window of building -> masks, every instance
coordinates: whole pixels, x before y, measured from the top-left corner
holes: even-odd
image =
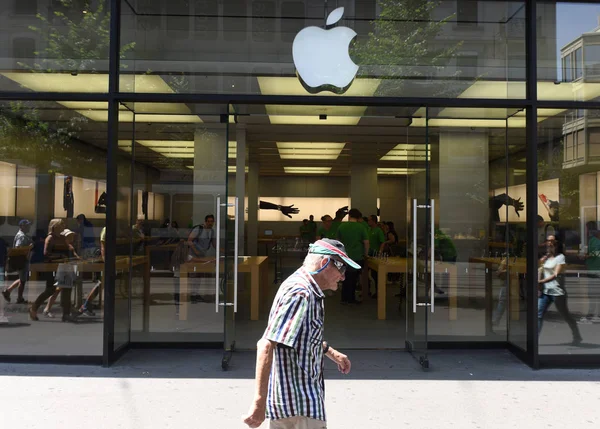
[[[245,0],[229,0],[223,4],[223,23],[224,39],[228,41],[245,41],[248,29],[247,8]]]
[[[563,79],[565,82],[569,82],[573,80],[571,58],[570,54],[563,58]]]
[[[137,0],[137,27],[140,31],[156,29],[160,27],[161,15],[160,17],[161,12],[160,3],[152,0]]]
[[[575,80],[579,79],[583,77],[583,67],[582,48],[581,47],[577,49],[576,49],[573,55],[574,69],[574,76]]]
[[[215,40],[218,38],[219,26],[219,17],[218,2],[215,0],[196,0],[194,12],[194,26],[195,38],[206,40]]]
[[[457,17],[456,17],[458,25],[465,26],[476,26],[478,21],[478,1],[466,0],[457,0]]]
[[[35,15],[37,12],[37,0],[16,0],[14,3],[14,10],[15,14],[22,15]]]
[[[282,41],[292,42],[296,35],[305,25],[305,7],[303,2],[295,1],[291,2],[284,2],[281,6],[281,13],[282,19],[280,24],[281,28],[280,32]]]
[[[276,9],[274,1],[270,0],[260,0],[252,2],[252,36],[254,41],[264,42],[273,41],[275,36],[276,26],[275,27],[276,21]]]
[[[190,5],[188,0],[171,0],[166,2],[167,26],[167,31],[170,38],[177,39],[183,39],[188,38],[190,26],[189,19],[190,21]]]
[[[35,58],[35,41],[33,38],[23,37],[13,39],[13,58]]]
[[[584,46],[584,60],[585,62],[584,67],[584,71],[586,78],[600,76],[600,44],[593,44]]]

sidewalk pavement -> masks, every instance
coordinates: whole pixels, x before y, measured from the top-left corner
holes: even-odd
[[[417,429],[466,428],[598,428],[600,424],[600,370],[531,370],[506,351],[435,351],[430,354],[431,369],[425,373],[408,353],[400,351],[346,351],[353,363],[352,373],[346,377],[338,373],[331,362],[326,363],[326,403],[329,429],[413,428]],[[248,410],[254,389],[254,354],[240,351],[234,355],[229,371],[223,372],[220,367],[221,354],[216,351],[188,350],[137,350],[129,353],[113,367],[0,364],[0,429],[41,428],[45,429],[96,428],[124,429],[245,428],[240,417]]]

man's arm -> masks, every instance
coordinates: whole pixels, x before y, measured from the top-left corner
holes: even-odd
[[[351,363],[347,356],[331,347],[330,347],[326,354],[327,357],[338,365],[338,370],[344,374],[348,374],[351,369]]]
[[[370,242],[367,238],[366,240],[363,240],[364,248],[364,255],[366,258],[369,254]]]
[[[262,424],[265,419],[266,409],[266,403],[269,378],[271,370],[273,358],[273,351],[276,343],[263,338],[257,344],[256,383],[256,390],[254,399],[247,416],[245,416],[243,421],[251,428],[257,428]]]

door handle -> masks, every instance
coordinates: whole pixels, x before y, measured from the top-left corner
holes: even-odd
[[[238,294],[238,272],[239,242],[239,215],[238,210],[239,198],[235,196],[235,201],[234,205],[235,209],[234,234],[235,232],[234,241],[234,297],[234,312],[237,312]]]
[[[221,197],[217,195],[216,204],[216,241],[215,245],[216,251],[216,263],[215,286],[215,309],[217,313],[219,312],[220,300],[220,241],[220,236],[221,204]]]
[[[430,290],[431,308],[431,313],[434,313],[434,303],[435,281],[435,226],[435,200],[431,198],[430,203],[430,210],[431,218],[430,216],[431,234],[431,258],[430,280],[430,284],[431,292]]]
[[[413,199],[413,261],[413,273],[412,277],[413,283],[413,313],[417,313],[417,199]]]
[[[417,313],[417,306],[430,306],[432,314],[434,312],[435,274],[435,202],[432,198],[429,205],[423,205],[419,206],[417,203],[417,199],[413,199],[413,312]],[[430,275],[430,303],[417,303],[417,246],[417,212],[418,208],[430,208],[430,255],[429,259],[430,265],[429,271]],[[425,262],[425,270],[427,270],[427,259]]]

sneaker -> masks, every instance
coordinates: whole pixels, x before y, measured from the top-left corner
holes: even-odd
[[[83,308],[79,310],[79,314],[82,315],[90,316],[91,317],[95,316],[95,313],[89,309],[85,308]]]
[[[584,325],[588,325],[592,324],[592,321],[586,317],[582,317],[576,322],[579,324]]]
[[[584,340],[580,337],[575,337],[577,338],[574,338],[571,344],[575,346],[579,346],[582,342]]]
[[[48,318],[54,318],[53,312],[44,310],[43,313],[44,316]]]
[[[9,303],[11,302],[10,292],[6,290],[2,291],[2,293],[5,300]]]
[[[18,304],[27,304],[28,302],[28,301],[21,297],[22,298],[18,298],[16,302]]]
[[[600,323],[600,317],[596,316],[595,316],[588,319],[592,322],[590,323]]]
[[[33,307],[29,307],[28,311],[30,320],[34,321],[38,321],[39,320],[37,316],[37,312]]]

